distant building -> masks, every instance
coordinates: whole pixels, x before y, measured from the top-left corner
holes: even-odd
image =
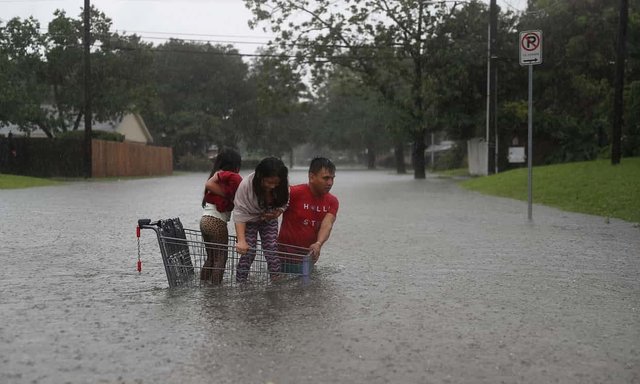
[[[92,125],[92,130],[97,131],[116,132],[123,135],[125,141],[130,142],[146,144],[153,144],[153,139],[142,117],[136,113],[128,113],[121,118],[113,121],[103,122],[97,122]],[[0,126],[0,135],[7,136],[10,131],[15,136],[25,136],[26,134],[15,125]],[[30,137],[39,138],[48,137],[41,129],[37,129],[30,132]],[[82,121],[77,129],[84,132],[84,124]]]
[[[153,143],[153,139],[141,115],[134,113],[130,113],[123,116],[119,121],[104,123],[97,123],[91,129],[115,132],[122,134],[125,137],[125,141],[145,144],[149,144]],[[84,125],[80,126],[84,129]]]

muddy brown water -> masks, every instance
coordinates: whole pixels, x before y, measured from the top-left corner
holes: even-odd
[[[341,203],[338,219],[309,285],[290,283],[269,287],[168,289],[155,235],[143,232],[141,240],[142,274],[134,270],[138,253],[135,229],[137,219],[179,217],[187,227],[197,228],[200,213],[199,200],[206,173],[136,180],[76,182],[61,186],[0,191],[0,383],[147,383],[170,382],[199,383],[495,383],[499,382],[640,383],[640,229],[627,222],[534,206],[534,223],[527,223],[526,203],[463,191],[452,180],[429,177],[423,181],[385,171],[338,171],[334,191]],[[292,171],[291,182],[304,182],[305,171]]]

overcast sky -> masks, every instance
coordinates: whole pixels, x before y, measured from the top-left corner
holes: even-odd
[[[265,44],[272,36],[259,30],[251,30],[247,23],[252,14],[246,9],[242,0],[90,0],[92,4],[112,19],[114,31],[134,33],[155,44],[161,43],[170,37],[194,40],[212,41],[212,43],[233,44],[241,53],[252,54],[260,46]],[[42,28],[46,28],[56,9],[64,9],[68,16],[78,17],[84,4],[84,0],[0,0],[0,19],[4,22],[16,16],[23,18],[33,16],[40,21]],[[526,0],[497,0],[498,4],[507,9],[522,11],[526,8]],[[490,0],[483,0],[486,4]]]

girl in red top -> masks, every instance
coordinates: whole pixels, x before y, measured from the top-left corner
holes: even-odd
[[[241,165],[241,155],[233,150],[227,149],[221,151],[215,158],[213,168],[205,185],[204,195],[202,200],[203,214],[200,221],[200,226],[203,240],[208,243],[228,245],[228,231],[227,224],[234,206],[233,202],[236,191],[242,179],[238,173]],[[207,258],[201,270],[201,279],[219,285],[222,281],[228,255],[226,246],[215,246],[207,245]]]

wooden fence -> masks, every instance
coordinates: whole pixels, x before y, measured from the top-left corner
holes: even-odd
[[[127,142],[118,142],[98,140],[94,139],[92,142],[92,178],[107,177],[142,176],[169,175],[173,173],[173,159],[172,148],[168,147],[159,147]]]
[[[40,177],[64,177],[75,178],[84,176],[84,155],[83,140],[78,138],[57,138],[53,139],[43,138],[13,137],[7,138],[0,136],[0,173]],[[145,176],[168,175],[172,174],[173,168],[173,158],[172,149],[168,147],[161,147],[125,142],[108,141],[92,139],[92,176],[97,178],[106,177]]]

